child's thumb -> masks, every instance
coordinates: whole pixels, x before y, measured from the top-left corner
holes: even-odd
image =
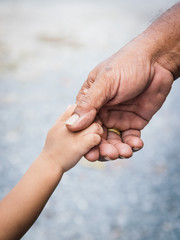
[[[70,118],[74,111],[77,105],[78,104],[72,104],[74,105],[69,105],[66,109],[64,113],[61,114],[61,119],[66,120],[69,118]]]

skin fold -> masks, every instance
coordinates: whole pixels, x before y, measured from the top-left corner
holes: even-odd
[[[99,118],[107,132],[100,145],[89,152],[85,156],[88,160],[93,161],[107,157],[111,159],[115,159],[120,156],[126,158],[132,156],[133,152],[143,148],[143,142],[140,137],[140,132],[149,122],[153,116],[160,108],[164,102],[170,91],[174,80],[180,76],[180,3],[178,3],[168,10],[154,22],[142,33],[109,58],[98,65],[90,72],[87,79],[81,88],[77,96],[77,106],[73,114],[77,117],[73,121],[69,120],[66,126],[72,131],[77,131],[85,128],[94,121],[95,117]],[[116,140],[110,141],[116,135],[107,133],[108,128],[113,128],[115,127],[122,131],[122,138],[116,136]]]

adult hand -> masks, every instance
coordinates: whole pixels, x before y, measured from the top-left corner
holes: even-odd
[[[177,4],[153,24],[143,33],[111,57],[93,69],[89,75],[87,80],[83,85],[77,97],[77,105],[74,114],[67,124],[69,129],[73,131],[77,131],[87,127],[95,118],[97,113],[105,128],[116,128],[123,132],[121,139],[113,133],[105,134],[102,142],[99,147],[92,150],[85,157],[92,161],[96,160],[100,155],[114,159],[120,156],[129,158],[132,154],[132,149],[139,149],[144,145],[140,138],[140,132],[150,120],[155,113],[161,106],[165,100],[170,90],[174,78],[179,76],[180,55],[179,40],[179,31],[180,27],[179,14],[180,4]]]
[[[92,70],[87,80],[82,87],[77,97],[77,106],[74,113],[80,117],[76,123],[68,126],[72,130],[79,130],[88,126],[93,121],[97,114],[106,128],[116,128],[122,131],[122,139],[114,133],[106,133],[102,142],[99,148],[95,148],[86,155],[86,158],[91,161],[97,160],[100,155],[114,160],[120,156],[126,158],[131,156],[133,151],[134,150],[142,148],[143,144],[142,140],[140,138],[140,131],[149,121],[156,111],[160,108],[169,92],[173,81],[173,77],[171,73],[162,67],[157,63],[151,62],[149,57],[139,53],[133,42],[112,57],[102,63]]]
[[[125,158],[131,157],[133,152],[143,147],[143,143],[140,137],[140,130],[144,128],[148,123],[152,117],[158,110],[162,105],[166,98],[171,88],[173,81],[173,77],[171,73],[162,67],[158,63],[154,63],[151,68],[152,80],[149,75],[150,82],[149,85],[144,88],[142,92],[135,97],[127,101],[120,102],[118,93],[113,99],[106,104],[100,109],[98,114],[103,123],[106,128],[116,128],[123,132],[122,133],[121,137],[116,134],[117,133],[109,132],[105,129],[103,138],[98,150],[97,148],[96,148],[89,152],[86,156],[87,159],[93,161],[100,155],[110,159]],[[131,85],[126,85],[127,89],[131,89]],[[93,97],[97,96],[95,92],[95,96]],[[105,90],[105,86],[103,89]],[[81,99],[80,104],[81,106]]]

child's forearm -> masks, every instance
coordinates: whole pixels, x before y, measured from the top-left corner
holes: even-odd
[[[21,238],[36,220],[51,195],[59,182],[64,172],[75,166],[82,156],[88,152],[92,148],[100,143],[103,132],[102,128],[98,123],[94,123],[86,129],[82,131],[74,133],[71,132],[66,128],[65,123],[74,110],[75,106],[72,106],[63,113],[50,130],[47,135],[46,141],[42,152],[38,158],[34,162],[19,182],[0,202],[0,240],[13,240]]]
[[[51,195],[59,182],[63,174],[62,170],[59,167],[59,165],[49,159],[44,159],[41,154],[33,163],[25,174],[19,182],[0,202],[0,239],[6,240],[15,239],[20,239],[26,232],[36,220]]]

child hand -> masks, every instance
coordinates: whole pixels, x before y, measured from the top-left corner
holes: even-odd
[[[59,166],[63,172],[67,171],[76,165],[83,155],[87,153],[90,149],[97,145],[101,142],[101,137],[103,133],[103,129],[100,124],[96,123],[97,122],[92,123],[89,127],[81,131],[77,132],[72,132],[68,130],[65,124],[67,120],[73,112],[76,106],[72,105],[64,112],[56,122],[54,126],[49,130],[45,144],[44,148],[41,154],[45,158],[56,163],[58,168]]]

